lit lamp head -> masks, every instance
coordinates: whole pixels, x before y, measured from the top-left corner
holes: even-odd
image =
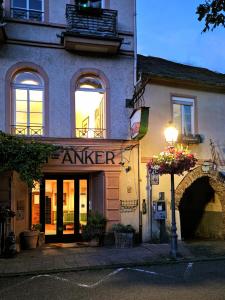
[[[166,128],[165,127],[164,134],[166,142],[172,146],[173,146],[175,142],[176,143],[178,136],[178,131],[175,126],[171,123],[170,122]]]

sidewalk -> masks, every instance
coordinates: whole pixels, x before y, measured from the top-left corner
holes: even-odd
[[[170,245],[166,244],[152,244],[144,243],[133,248],[123,249],[117,249],[113,247],[87,247],[77,244],[56,244],[46,245],[42,248],[27,251],[23,251],[14,258],[8,259],[0,258],[0,275],[1,277],[41,273],[49,273],[65,271],[87,270],[88,269],[119,267],[159,263],[167,263],[172,261],[169,257]],[[191,260],[201,258],[203,253],[206,254],[204,247],[196,257],[195,252],[191,246],[180,242],[178,247],[181,258],[178,260]],[[225,252],[225,242],[223,242],[224,248],[224,254]]]

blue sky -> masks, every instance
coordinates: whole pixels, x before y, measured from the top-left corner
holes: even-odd
[[[139,54],[156,56],[182,63],[208,68],[220,72],[225,73],[225,28],[219,28],[205,33],[201,33],[204,25],[197,20],[197,16],[195,12],[198,4],[203,2],[203,0],[137,0],[137,14],[138,52]]]

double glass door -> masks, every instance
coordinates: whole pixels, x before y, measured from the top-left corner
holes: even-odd
[[[82,225],[86,225],[88,209],[88,179],[84,177],[64,176],[49,176],[44,179],[40,192],[40,218],[41,224],[44,224],[43,228],[45,232],[46,242],[63,241],[72,241],[79,240]]]

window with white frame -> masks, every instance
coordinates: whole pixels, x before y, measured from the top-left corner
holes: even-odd
[[[185,135],[189,135],[194,134],[194,98],[178,97],[173,96],[172,99],[173,118],[173,122],[174,124],[181,134]]]
[[[76,86],[75,95],[75,136],[81,138],[105,138],[106,125],[105,108],[105,90],[101,81],[100,78],[94,75],[89,75],[85,76],[81,76],[77,82]]]
[[[44,19],[44,0],[11,0],[11,17],[19,19],[25,19],[37,21],[43,21]]]
[[[44,111],[44,82],[38,73],[29,71],[19,73],[13,78],[12,85],[12,114],[12,133],[20,135],[39,136],[43,135],[44,125],[43,121]]]
[[[99,8],[104,8],[104,0],[77,0],[76,3],[78,5],[82,7],[86,7]]]

